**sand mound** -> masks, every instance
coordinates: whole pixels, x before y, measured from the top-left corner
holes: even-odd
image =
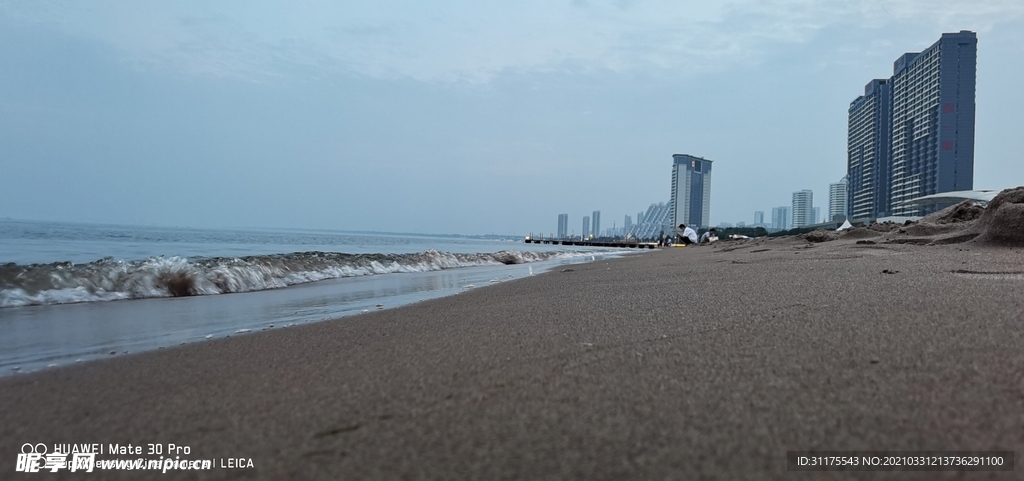
[[[878,232],[865,227],[857,227],[855,228],[849,229],[840,233],[842,238],[847,239],[863,239],[874,238],[882,235]]]
[[[816,243],[821,242],[826,242],[835,240],[839,238],[840,234],[834,231],[820,229],[801,235],[807,241]]]
[[[1005,245],[1024,245],[1024,185],[1011,189],[1003,190],[990,202],[979,219],[972,225],[972,230],[980,232],[976,239],[978,242]]]
[[[977,220],[982,214],[985,209],[970,200],[966,200],[962,202],[928,215],[921,219],[921,223],[942,224],[956,223]]]

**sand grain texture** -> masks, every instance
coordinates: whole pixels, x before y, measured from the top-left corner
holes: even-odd
[[[323,323],[263,332],[0,380],[0,472],[10,473],[22,442],[174,443],[191,446],[193,458],[252,457],[256,469],[199,472],[199,479],[1021,479],[1018,473],[788,473],[786,450],[1024,450],[1024,250],[975,244],[939,245],[857,244],[854,238],[815,243],[789,238],[656,251],[626,258],[594,262],[404,307]],[[138,479],[140,473],[108,472],[102,478]],[[167,473],[165,479],[197,479],[194,473]]]

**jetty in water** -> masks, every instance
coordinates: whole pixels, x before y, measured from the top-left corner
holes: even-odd
[[[598,247],[637,248],[643,249],[644,248],[654,249],[658,247],[657,242],[644,242],[632,240],[611,240],[607,241],[592,239],[573,239],[551,238],[536,238],[529,236],[524,239],[524,243],[545,244],[573,246]]]

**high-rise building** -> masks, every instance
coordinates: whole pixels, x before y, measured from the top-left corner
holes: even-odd
[[[853,219],[891,215],[922,215],[943,206],[905,206],[904,202],[920,197],[945,192],[973,189],[977,36],[975,32],[961,31],[957,33],[944,33],[937,42],[922,52],[904,54],[893,63],[893,77],[886,80],[874,80],[865,87],[865,94],[852,102],[849,111],[848,150],[848,213]]]
[[[623,230],[624,233],[629,232],[629,231],[632,227],[633,224],[631,216],[625,214]]]
[[[568,236],[568,214],[558,214],[558,223],[557,238],[564,238]]]
[[[710,227],[710,197],[712,161],[699,157],[683,154],[673,154],[673,168],[670,201],[673,207],[672,221],[673,225],[685,224],[696,229]]]
[[[636,224],[640,225],[641,224],[645,223],[644,212],[639,212],[637,215],[636,220]]]
[[[827,221],[831,222],[836,221],[841,222],[847,218],[847,195],[848,191],[847,186],[847,177],[845,176],[837,183],[830,184],[829,201],[829,212]]]
[[[814,224],[821,222],[820,209],[820,207],[813,207],[812,210],[813,210],[812,221],[811,223]]]
[[[791,228],[791,208],[788,206],[780,206],[772,209],[772,228],[776,230],[787,230]]]
[[[595,238],[601,236],[600,223],[600,211],[593,211],[591,219],[592,230],[591,231]]]
[[[585,239],[590,237],[590,218],[584,215],[582,225],[582,238]]]
[[[792,227],[797,228],[814,223],[813,194],[811,190],[806,189],[792,194]]]
[[[944,192],[973,189],[975,110],[975,91],[977,56],[977,37],[974,32],[944,33],[937,42],[923,52],[905,54],[894,63],[892,96],[893,126],[891,153],[892,173],[890,199],[893,215],[920,215],[925,213],[920,207],[903,207],[901,203],[918,197]]]
[[[889,191],[891,178],[890,163],[890,148],[892,127],[891,108],[892,96],[890,80],[880,80],[876,79],[867,84],[864,95],[859,97],[851,103],[848,114],[848,143],[847,182],[849,209],[849,214],[852,219],[857,219],[886,216],[889,212]]]
[[[763,226],[764,224],[764,212],[762,211],[755,211],[754,216],[754,222],[755,226]]]

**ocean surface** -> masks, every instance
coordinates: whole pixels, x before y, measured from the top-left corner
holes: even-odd
[[[471,237],[357,233],[321,230],[245,229],[206,229],[0,220],[0,377],[99,358],[342,317],[442,296],[534,274],[567,263],[588,262],[602,257],[622,255],[637,251],[527,244],[518,239],[487,239]]]

